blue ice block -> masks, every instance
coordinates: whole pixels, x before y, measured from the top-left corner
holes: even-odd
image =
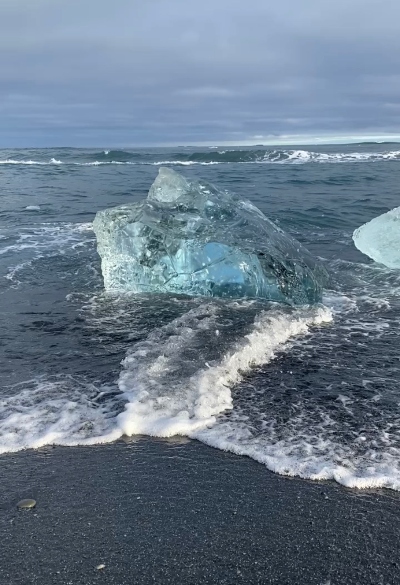
[[[319,303],[327,276],[325,269],[317,263],[302,245],[283,231],[248,200],[243,200],[204,182],[190,181],[171,169],[162,167],[145,200],[97,212],[93,225],[96,234],[98,251],[101,258],[105,289],[118,291],[166,293],[227,297],[256,297],[292,304]]]

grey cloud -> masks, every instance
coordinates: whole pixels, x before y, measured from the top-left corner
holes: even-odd
[[[0,11],[0,130],[0,145],[105,145],[244,141],[267,136],[339,135],[353,133],[400,134],[400,119],[396,102],[400,87],[400,37],[398,33],[400,6],[393,0],[382,3],[375,0],[287,0],[283,3],[270,3],[263,0],[204,0],[200,3],[186,0],[79,0],[2,0]]]

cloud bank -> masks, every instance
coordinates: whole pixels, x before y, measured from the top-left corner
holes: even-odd
[[[204,0],[200,2],[184,0],[57,0],[3,0],[0,9],[0,146],[69,146],[219,143],[295,142],[336,137],[343,138],[400,135],[400,37],[398,30],[400,3],[390,0],[383,4],[375,0],[287,0],[283,3],[271,3],[264,0]]]

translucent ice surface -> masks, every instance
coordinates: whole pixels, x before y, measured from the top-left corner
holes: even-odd
[[[293,304],[299,304],[319,302],[327,275],[325,271],[299,243],[280,229],[249,201],[220,190],[204,182],[194,182],[167,168],[160,168],[158,176],[151,187],[146,200],[97,212],[93,225],[102,262],[105,289],[140,293],[149,292],[228,297],[257,297]]]
[[[385,265],[390,268],[400,268],[400,206],[388,212],[377,217],[355,230],[353,238],[356,247],[362,252],[377,262]]]

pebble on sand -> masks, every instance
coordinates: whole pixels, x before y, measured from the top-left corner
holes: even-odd
[[[36,500],[32,499],[24,499],[20,501],[19,501],[17,505],[18,508],[21,509],[30,509],[35,507],[36,505]]]

